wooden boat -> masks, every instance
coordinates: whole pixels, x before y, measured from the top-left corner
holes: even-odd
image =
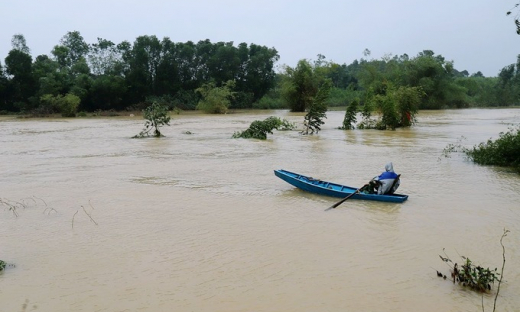
[[[343,198],[355,192],[357,188],[334,183],[321,180],[284,170],[274,170],[275,175],[290,184],[303,190],[321,195]],[[397,194],[385,195],[358,193],[352,196],[351,199],[368,200],[398,203],[402,203],[408,199],[408,195]]]

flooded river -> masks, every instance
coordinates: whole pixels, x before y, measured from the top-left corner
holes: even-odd
[[[264,141],[230,138],[235,131],[246,130],[251,122],[275,115],[301,124],[304,115],[281,110],[237,112],[225,115],[173,114],[171,126],[162,128],[165,138],[130,139],[142,129],[143,117],[31,119],[0,118],[0,200],[25,203],[14,211],[0,205],[0,259],[16,265],[0,273],[0,312],[27,311],[154,311],[236,312],[241,311],[291,312],[342,311],[482,311],[481,295],[436,276],[436,270],[449,275],[450,267],[439,259],[440,254],[460,263],[463,255],[484,267],[501,269],[503,259],[500,239],[505,228],[511,231],[504,239],[506,269],[497,301],[497,311],[520,311],[520,175],[502,168],[477,166],[456,153],[443,159],[443,148],[462,139],[467,148],[484,141],[520,122],[520,109],[420,111],[416,127],[394,131],[361,130],[343,131],[336,128],[342,124],[344,111],[330,111],[319,135],[303,136],[296,131],[276,131]],[[273,169],[284,169],[351,186],[361,186],[383,170],[389,160],[401,177],[400,193],[409,195],[408,201],[398,204],[349,200],[334,210],[323,211],[339,199],[304,193],[274,176]],[[486,311],[492,311],[497,284],[483,299]]]

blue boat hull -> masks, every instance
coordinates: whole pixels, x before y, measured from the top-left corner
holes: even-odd
[[[343,198],[355,192],[357,188],[320,180],[288,171],[284,170],[274,170],[275,175],[283,180],[296,187],[309,192],[321,195]],[[408,199],[408,195],[397,194],[387,195],[357,193],[352,196],[351,199],[367,200],[398,203],[402,203]]]

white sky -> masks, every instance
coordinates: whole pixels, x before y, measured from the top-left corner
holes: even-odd
[[[520,50],[520,36],[516,34],[513,18],[505,14],[519,1],[515,0],[364,0],[182,0],[0,0],[0,59],[2,65],[11,47],[11,39],[14,34],[24,34],[33,58],[41,54],[50,54],[51,50],[68,31],[79,31],[87,43],[96,43],[98,37],[119,43],[125,40],[132,42],[140,35],[155,35],[160,39],[168,37],[175,42],[197,41],[208,39],[212,42],[254,43],[276,49],[281,57],[277,65],[286,64],[292,67],[301,59],[316,60],[318,54],[324,55],[327,60],[348,65],[356,59],[362,58],[365,47],[372,52],[370,58],[378,59],[387,54],[416,56],[421,50],[431,50],[453,62],[457,70],[467,70],[470,74],[480,71],[486,76],[497,76],[502,67],[515,63]]]

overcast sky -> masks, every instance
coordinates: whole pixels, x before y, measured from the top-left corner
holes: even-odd
[[[12,36],[16,34],[24,35],[33,58],[41,54],[48,54],[68,31],[79,31],[87,43],[96,43],[98,37],[118,43],[126,40],[132,42],[140,35],[155,35],[160,39],[168,37],[175,42],[197,41],[208,39],[212,42],[252,43],[276,49],[281,57],[277,65],[285,64],[293,67],[301,59],[316,60],[318,54],[324,55],[327,60],[342,64],[349,64],[364,57],[362,52],[367,48],[372,52],[370,58],[378,59],[386,55],[398,55],[407,54],[412,57],[424,50],[431,50],[453,62],[457,71],[467,70],[470,74],[480,71],[486,76],[497,76],[502,67],[515,63],[520,50],[520,36],[516,34],[513,18],[505,15],[518,0],[367,0],[186,0],[0,0],[0,58],[2,65],[10,49]]]

